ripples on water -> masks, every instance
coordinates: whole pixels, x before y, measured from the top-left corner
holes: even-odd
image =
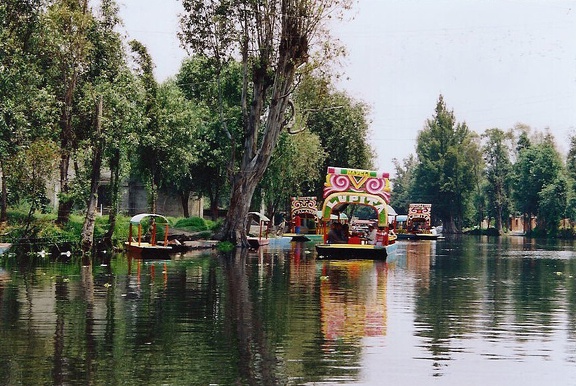
[[[221,257],[213,252],[178,256],[168,261],[140,261],[119,255],[86,268],[74,260],[64,262],[45,259],[18,259],[4,255],[0,275],[0,384],[73,384],[276,385],[330,385],[335,384],[386,385],[440,384],[445,385],[576,385],[576,253],[573,244],[542,243],[515,238],[492,239],[467,237],[450,241],[400,243],[395,259],[389,262],[316,260],[313,244],[277,240],[261,251]]]

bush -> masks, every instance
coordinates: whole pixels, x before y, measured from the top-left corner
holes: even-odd
[[[174,228],[180,229],[191,232],[198,232],[210,230],[204,219],[199,217],[191,217],[189,218],[184,218],[180,219],[174,224]]]

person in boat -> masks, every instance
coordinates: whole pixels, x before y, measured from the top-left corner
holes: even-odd
[[[368,233],[367,238],[368,244],[372,244],[373,246],[376,242],[377,230],[371,223],[368,228]]]
[[[342,227],[342,233],[341,231],[342,236],[342,240],[346,243],[348,243],[350,236],[349,225],[347,224],[343,224]]]
[[[347,243],[344,239],[342,233],[342,224],[338,222],[333,222],[335,223],[332,223],[330,231],[328,233],[327,243],[334,244],[340,244]]]

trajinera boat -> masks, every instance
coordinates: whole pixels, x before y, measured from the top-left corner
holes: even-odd
[[[128,252],[137,256],[149,258],[166,258],[171,251],[172,253],[172,247],[168,245],[168,231],[169,223],[167,218],[158,214],[150,214],[146,213],[135,215],[130,219],[130,223],[128,241],[125,242],[125,246]],[[157,219],[164,224],[164,236],[163,241],[160,245],[157,240]],[[148,218],[151,221],[146,232],[143,228],[143,221]],[[133,226],[137,226],[136,234]]]
[[[421,240],[437,240],[440,236],[432,226],[431,228],[431,212],[432,204],[416,203],[409,204],[408,214],[404,216],[396,216],[396,231],[398,239]]]
[[[390,197],[390,189],[389,174],[375,171],[356,169],[348,169],[336,167],[329,167],[327,173],[323,194],[322,217],[322,225],[324,233],[324,242],[316,245],[319,258],[334,259],[366,259],[385,260],[391,256],[397,247],[394,234],[389,235],[388,212]],[[377,231],[375,240],[371,242],[366,237],[350,237],[347,243],[337,242],[330,242],[328,235],[328,230],[332,222],[331,218],[333,214],[339,215],[348,205],[363,205],[371,207],[375,210],[377,218]]]

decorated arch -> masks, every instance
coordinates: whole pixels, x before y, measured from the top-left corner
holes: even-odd
[[[345,206],[350,204],[371,206],[375,209],[378,215],[378,226],[388,226],[387,210],[390,199],[390,189],[389,174],[375,171],[356,169],[350,169],[334,167],[329,167],[326,178],[323,195],[324,199],[322,213],[323,220],[328,221],[332,213],[341,211]]]

